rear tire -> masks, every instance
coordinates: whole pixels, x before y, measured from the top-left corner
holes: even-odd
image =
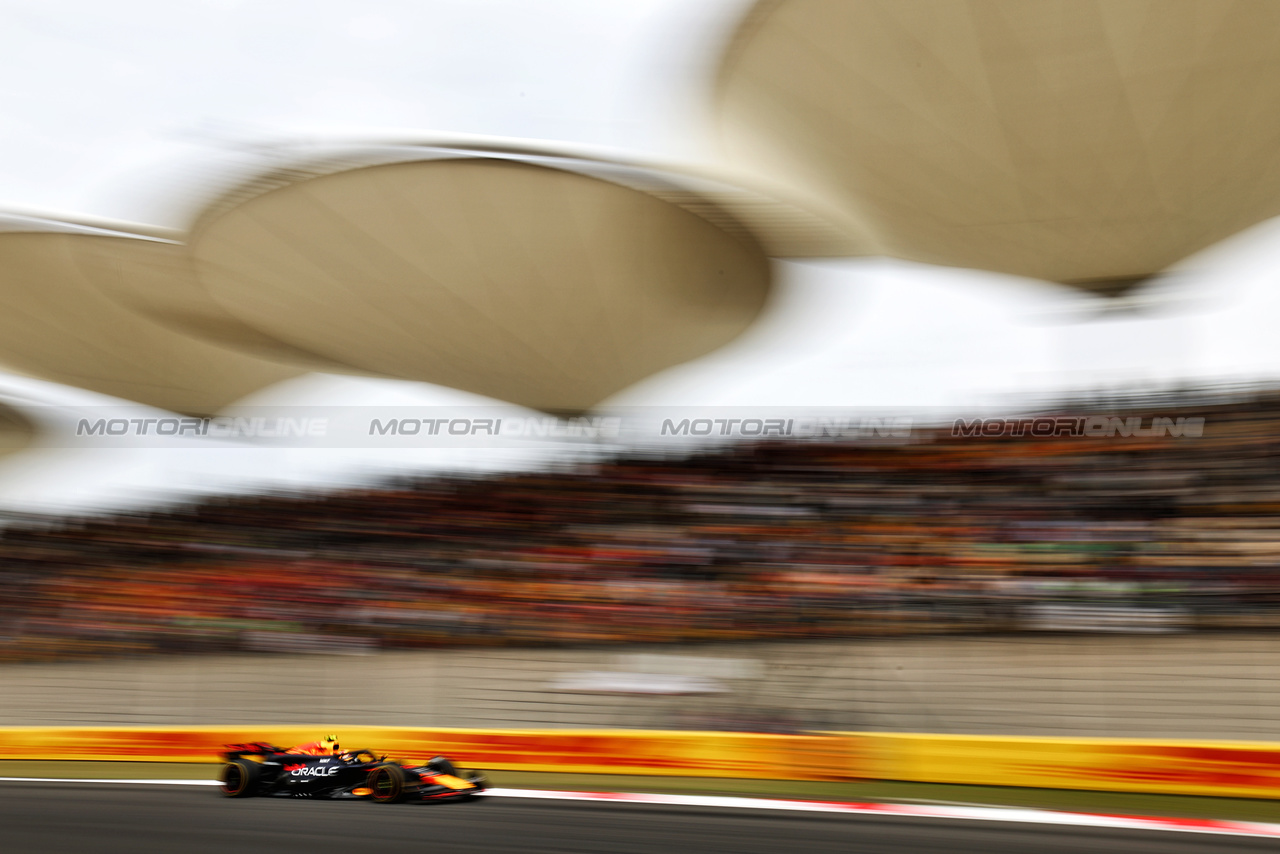
[[[230,761],[223,769],[220,775],[221,785],[220,789],[223,796],[237,798],[254,796],[257,792],[261,769],[257,763],[242,758]]]
[[[369,774],[367,786],[372,790],[372,800],[377,803],[390,804],[399,802],[404,799],[406,787],[406,777],[404,771],[399,765],[391,764],[385,764],[372,769]]]

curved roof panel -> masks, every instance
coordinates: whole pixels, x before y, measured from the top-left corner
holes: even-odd
[[[719,137],[732,165],[772,176],[806,196],[844,211],[872,251],[920,261],[1087,284],[1140,279],[1261,220],[1280,214],[1280,51],[1280,5],[1259,0],[1109,0],[1105,2],[998,0],[768,0],[757,5],[738,30],[720,68],[715,105]]]
[[[300,370],[195,339],[158,323],[106,296],[105,277],[118,276],[127,279],[164,269],[164,284],[173,288],[195,288],[180,245],[165,239],[9,215],[0,220],[0,363],[31,375],[170,410],[195,413],[210,413],[254,390],[298,374]]]
[[[321,167],[279,171],[246,183],[212,206],[192,231],[190,248],[201,284],[221,307],[246,325],[300,350],[369,372],[440,384],[546,410],[581,411],[641,378],[724,345],[743,331],[760,312],[770,285],[770,263],[752,234],[618,181],[527,159],[444,152],[388,155],[381,163],[375,153]]]

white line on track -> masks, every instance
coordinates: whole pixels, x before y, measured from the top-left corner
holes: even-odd
[[[1070,826],[1200,833],[1220,835],[1280,838],[1280,824],[1272,824],[1219,820],[1091,814],[1019,808],[903,804],[893,803],[853,803],[679,794],[658,794],[494,788],[487,791],[485,796],[515,798],[764,810],[777,810],[890,816],[929,819],[951,819],[1063,825]],[[145,779],[89,779],[0,777],[0,782],[74,783],[94,784],[219,786],[215,780]]]

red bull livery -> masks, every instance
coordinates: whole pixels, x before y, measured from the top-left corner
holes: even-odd
[[[222,795],[236,798],[257,796],[342,799],[365,799],[384,804],[403,802],[462,801],[472,800],[486,789],[487,781],[483,774],[473,771],[459,771],[447,757],[437,756],[419,765],[389,759],[368,749],[343,749],[335,736],[327,736],[321,740],[290,748],[279,747],[263,742],[227,745],[221,756],[226,762],[220,776]]]

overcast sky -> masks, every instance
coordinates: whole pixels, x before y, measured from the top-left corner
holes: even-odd
[[[699,153],[705,128],[700,116],[713,63],[728,30],[747,5],[739,0],[537,0],[442,0],[334,2],[327,0],[183,0],[132,0],[104,3],[87,0],[2,0],[0,12],[0,203],[59,209],[127,219],[147,219],[156,193],[173,193],[164,176],[190,172],[231,143],[278,135],[359,132],[374,128],[446,131],[562,140],[685,157]]]
[[[394,129],[528,137],[618,148],[672,161],[714,161],[705,111],[712,69],[729,30],[749,4],[739,0],[445,0],[334,2],[209,0],[116,2],[0,0],[0,207],[71,212],[176,226],[219,175],[245,160],[245,146],[274,139],[313,139]],[[760,324],[725,350],[645,381],[612,401],[620,404],[964,407],[999,404],[1032,390],[1199,378],[1263,378],[1280,376],[1280,347],[1271,331],[1280,315],[1275,286],[1280,228],[1269,223],[1195,260],[1186,272],[1117,312],[1057,285],[879,260],[778,264],[778,291]],[[416,384],[315,377],[259,396],[264,401],[344,404],[372,400],[457,401],[457,394]],[[50,453],[0,464],[0,503],[20,503],[41,488],[42,501],[58,503],[52,471],[77,470],[83,500],[88,462]],[[184,476],[166,461],[113,460],[103,467],[100,489],[115,488],[142,471],[151,490],[175,479],[193,484],[227,471],[225,461],[194,463]],[[256,454],[246,469],[294,483],[326,466]],[[327,467],[336,471],[376,462],[333,458]]]

